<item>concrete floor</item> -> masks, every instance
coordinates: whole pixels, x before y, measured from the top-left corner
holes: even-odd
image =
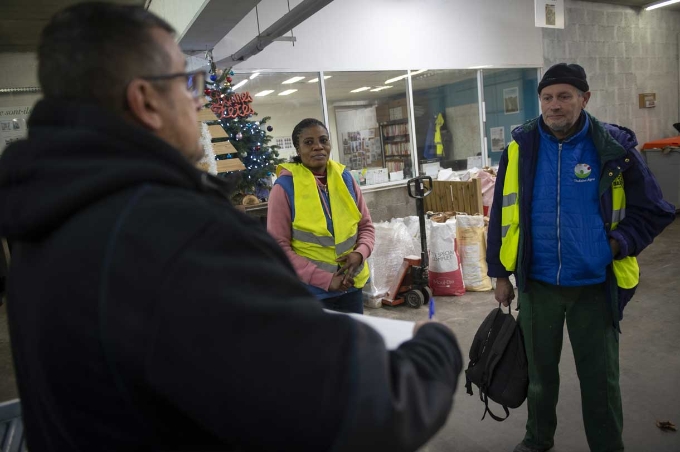
[[[676,219],[639,258],[642,276],[640,285],[634,298],[626,308],[621,326],[623,333],[620,337],[620,378],[624,415],[624,442],[627,452],[680,452],[680,433],[661,431],[654,422],[668,420],[680,426],[680,287],[680,219]],[[475,396],[467,395],[464,387],[465,379],[462,375],[454,401],[454,407],[445,426],[420,452],[510,452],[524,436],[526,417],[526,404],[511,412],[509,419],[499,423],[488,417],[482,422],[483,406],[475,390]],[[576,373],[573,355],[565,327],[564,347],[560,367],[561,381],[560,400],[558,404],[558,424],[553,452],[589,452],[582,421],[579,383]],[[487,314],[496,306],[492,292],[468,293],[460,297],[436,297],[436,318],[450,327],[455,332],[466,359],[475,332]],[[369,310],[365,314],[404,320],[420,320],[427,318],[427,306],[417,310],[401,305]],[[503,413],[500,408],[493,413]]]
[[[620,349],[621,383],[624,412],[624,441],[628,452],[680,452],[680,438],[677,433],[660,431],[654,423],[658,420],[669,420],[680,426],[680,354],[677,349],[680,342],[680,220],[676,220],[640,257],[642,277],[636,296],[626,309],[623,322]],[[422,448],[420,452],[494,452],[511,451],[523,437],[526,418],[526,405],[512,411],[509,419],[500,424],[488,418],[480,422],[483,406],[477,395],[469,396],[465,393],[463,376],[460,380],[452,412],[447,423],[433,439]],[[587,452],[588,448],[582,424],[579,386],[573,361],[573,356],[565,329],[565,337],[561,373],[561,391],[558,409],[558,425],[553,452]],[[466,359],[474,334],[483,319],[495,305],[492,292],[482,293],[469,293],[460,297],[437,297],[437,319],[454,329]],[[0,306],[0,401],[17,397],[7,330],[5,308]],[[367,315],[407,320],[419,320],[427,317],[427,309],[413,309],[403,305],[366,311]]]

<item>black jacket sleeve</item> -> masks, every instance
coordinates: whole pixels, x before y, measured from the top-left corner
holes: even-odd
[[[377,332],[345,315],[326,314],[298,280],[283,252],[258,224],[219,221],[208,225],[191,239],[166,269],[153,324],[152,336],[145,360],[146,383],[164,400],[225,443],[244,450],[285,450],[308,451],[337,450],[380,450],[407,451],[419,448],[444,424],[449,412],[462,364],[460,350],[452,333],[442,325],[425,325],[412,340],[389,353]]]

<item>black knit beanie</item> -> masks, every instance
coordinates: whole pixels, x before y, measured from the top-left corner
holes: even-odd
[[[554,65],[547,70],[538,86],[538,95],[545,87],[556,84],[569,84],[584,92],[589,91],[589,86],[587,82],[585,70],[579,64],[572,64],[561,63]]]

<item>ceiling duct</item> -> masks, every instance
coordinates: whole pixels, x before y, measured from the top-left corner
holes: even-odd
[[[304,0],[286,14],[235,53],[217,62],[218,64],[232,64],[242,62],[254,55],[262,51],[267,46],[313,15],[327,5],[333,0]]]

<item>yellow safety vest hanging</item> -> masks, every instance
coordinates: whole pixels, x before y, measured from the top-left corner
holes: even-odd
[[[309,260],[318,267],[333,274],[339,268],[336,259],[354,251],[358,235],[358,224],[362,217],[354,199],[349,192],[342,177],[345,166],[330,160],[327,165],[327,180],[334,235],[328,230],[325,216],[316,181],[312,172],[302,164],[290,163],[280,164],[277,170],[277,176],[283,167],[292,173],[293,179],[295,214],[292,225],[291,247],[295,253]],[[368,266],[363,263],[354,279],[356,288],[362,288],[370,276]]]
[[[519,244],[519,223],[520,219],[519,198],[519,145],[513,140],[508,147],[508,163],[503,188],[501,227],[501,240],[500,259],[507,271],[515,271],[517,263]],[[625,289],[631,289],[639,284],[639,267],[636,257],[628,256],[622,259],[614,260],[612,264],[613,270],[618,286]],[[625,209],[626,203],[623,178],[620,173],[612,183],[612,209],[611,230],[616,229],[617,225],[625,216]]]
[[[444,120],[442,115],[440,112],[437,117],[435,122],[435,126],[434,143],[436,147],[436,157],[443,157],[443,144],[441,134],[441,128],[444,124]]]

